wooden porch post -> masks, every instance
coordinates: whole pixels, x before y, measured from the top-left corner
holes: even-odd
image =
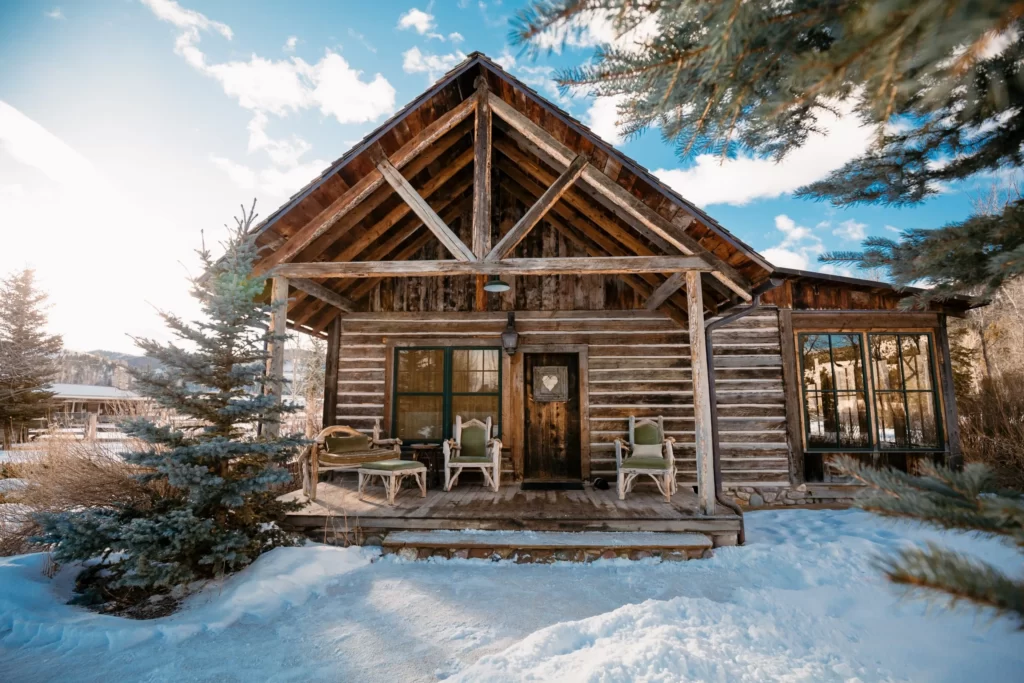
[[[942,393],[943,419],[945,423],[949,461],[947,465],[958,468],[963,466],[963,459],[961,447],[958,412],[956,401],[954,378],[950,352],[947,322],[947,315],[943,314],[939,318],[939,323],[936,333],[937,343],[941,357],[940,376]]]
[[[327,331],[328,336],[327,345],[323,405],[322,428],[336,425],[338,389],[342,318],[339,314],[331,322]]]
[[[275,276],[272,280],[271,309],[271,321],[270,332],[276,336],[284,336],[287,331],[287,314],[289,281],[287,277]],[[275,403],[281,403],[283,392],[284,350],[284,341],[271,340],[269,347],[269,358],[267,393],[275,398]],[[270,438],[275,438],[279,436],[281,427],[279,419],[265,421],[264,434]]]
[[[707,359],[704,330],[704,312],[700,271],[686,271],[686,291],[688,306],[689,328],[689,337],[693,391],[696,459],[699,507],[702,514],[710,515],[715,513],[715,498],[716,486],[714,478],[711,413]]]

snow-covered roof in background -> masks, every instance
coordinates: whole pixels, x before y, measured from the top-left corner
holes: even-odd
[[[120,400],[137,401],[146,399],[136,393],[128,390],[123,390],[108,386],[57,383],[49,385],[49,391],[56,393],[58,399],[103,400]]]

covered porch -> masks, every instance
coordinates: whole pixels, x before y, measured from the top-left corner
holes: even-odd
[[[741,528],[740,516],[720,506],[712,515],[701,514],[699,498],[690,490],[681,488],[668,503],[655,489],[639,487],[624,500],[619,500],[614,489],[600,490],[588,484],[581,490],[523,490],[518,483],[502,485],[497,492],[478,484],[464,484],[447,493],[441,488],[430,488],[424,498],[416,487],[402,488],[394,506],[389,506],[382,487],[369,487],[361,500],[357,493],[355,475],[346,474],[320,484],[317,500],[287,517],[287,525],[321,541],[351,543],[379,542],[392,532],[472,529],[477,530],[561,532],[653,532],[704,534],[715,546],[736,544]],[[282,499],[306,502],[300,490],[283,495]]]

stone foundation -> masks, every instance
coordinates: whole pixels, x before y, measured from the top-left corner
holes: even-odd
[[[725,494],[732,497],[744,509],[754,509],[766,507],[817,505],[849,506],[854,503],[854,497],[860,487],[852,486],[830,486],[826,484],[802,484],[792,487],[741,487],[725,489]]]

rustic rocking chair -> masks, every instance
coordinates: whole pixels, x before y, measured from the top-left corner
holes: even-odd
[[[328,427],[321,431],[313,442],[300,455],[299,466],[303,476],[303,492],[312,501],[316,500],[319,471],[356,470],[362,464],[397,459],[401,456],[401,439],[380,439],[380,425],[378,419],[374,425],[372,437],[348,426],[339,425]]]
[[[673,449],[675,439],[664,435],[663,418],[659,416],[657,420],[645,419],[637,421],[633,415],[629,417],[629,445],[625,444],[619,439],[615,439],[615,453],[617,468],[617,490],[619,499],[624,501],[626,493],[631,491],[637,477],[641,475],[649,475],[669,503],[677,488],[676,473]]]
[[[445,480],[445,491],[451,491],[463,469],[479,469],[483,474],[486,483],[492,487],[495,492],[499,491],[501,462],[501,440],[492,437],[492,417],[486,417],[486,423],[473,419],[463,422],[461,416],[457,416],[454,427],[454,438],[444,442],[443,449]]]

